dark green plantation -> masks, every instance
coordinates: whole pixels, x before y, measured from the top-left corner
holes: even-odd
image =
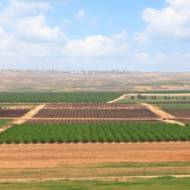
[[[89,102],[106,102],[116,98],[123,94],[119,92],[67,92],[69,93],[63,92],[0,92],[0,102],[5,103],[42,103],[47,102],[51,103],[58,102],[78,102],[82,103]]]
[[[84,143],[93,142],[91,143],[100,142],[100,143],[107,142],[150,142],[173,141],[190,141],[190,125],[183,127],[176,125],[161,123],[133,123],[129,124],[123,123],[98,123],[96,124],[26,124],[15,126],[9,129],[0,135],[0,143],[63,143],[77,143],[81,142]]]

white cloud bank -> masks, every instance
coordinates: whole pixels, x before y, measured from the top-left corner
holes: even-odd
[[[101,64],[107,63],[109,70],[109,63],[114,62],[116,67],[120,68],[121,60],[123,64],[132,68],[136,64],[140,64],[135,68],[138,70],[141,64],[143,69],[149,68],[150,64],[156,65],[156,63],[168,65],[182,63],[186,66],[189,62],[190,52],[177,54],[175,52],[167,54],[168,53],[160,52],[158,48],[156,52],[150,53],[147,49],[145,50],[136,44],[128,44],[129,38],[126,31],[121,32],[111,35],[98,34],[88,35],[82,38],[74,39],[70,39],[65,33],[61,24],[50,25],[48,21],[48,14],[53,8],[51,4],[46,1],[9,0],[0,7],[0,56],[1,62],[4,61],[3,64],[12,63],[17,63],[21,60],[22,64],[31,64],[32,62],[39,64],[46,59],[49,64],[55,64],[55,58],[60,57],[59,63],[72,62],[72,64],[85,64],[85,62],[94,63],[101,60]],[[166,6],[161,10],[147,8],[143,13],[143,18],[146,22],[147,26],[144,32],[140,33],[138,37],[143,42],[153,38],[154,36],[182,38],[183,39],[190,39],[190,0],[166,0]],[[77,22],[92,20],[88,18],[85,10],[81,9],[73,17]],[[63,19],[63,24],[74,24],[73,20]],[[36,63],[39,59],[39,63]]]
[[[155,36],[168,37],[172,37],[190,39],[190,0],[166,0],[166,6],[162,9],[160,10],[156,9],[148,8],[143,11],[143,18],[146,23],[147,23],[147,27],[146,30],[138,35],[138,39],[143,42],[145,42],[150,39],[150,38]]]
[[[72,40],[67,43],[64,49],[64,51],[67,55],[78,56],[85,56],[89,57],[94,56],[103,56],[115,54],[124,54],[126,53],[128,49],[128,45],[126,41],[125,42],[127,34],[125,31],[118,34],[116,34],[112,36],[99,35],[89,36],[83,39],[76,40]],[[124,40],[124,42],[121,41]]]
[[[36,2],[20,0],[10,0],[10,2],[5,4],[0,11],[0,44],[1,54],[10,52],[9,53],[22,55],[29,56],[37,56],[41,55],[46,56],[56,55],[63,56],[88,56],[100,56],[109,55],[115,53],[119,53],[123,52],[127,50],[127,44],[122,42],[126,36],[123,32],[112,36],[100,35],[88,36],[83,39],[69,39],[64,32],[60,25],[50,26],[47,21],[47,12],[52,9],[51,4],[44,1],[40,1]],[[85,10],[81,9],[76,15],[76,19],[82,19],[86,16]]]

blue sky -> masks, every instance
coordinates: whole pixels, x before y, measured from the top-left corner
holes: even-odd
[[[45,70],[49,69],[64,70],[112,70],[114,69],[134,71],[190,71],[190,0],[184,0],[116,0],[53,0],[0,0],[0,69],[35,69]]]

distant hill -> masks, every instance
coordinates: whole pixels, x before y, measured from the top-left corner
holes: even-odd
[[[152,90],[156,91],[171,90],[190,90],[190,73],[153,73],[116,71],[108,72],[100,72],[94,71],[84,72],[63,72],[49,71],[45,72],[25,71],[0,71],[0,91],[143,91]]]

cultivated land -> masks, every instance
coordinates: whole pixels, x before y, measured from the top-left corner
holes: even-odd
[[[54,103],[63,102],[69,102],[67,103],[74,102],[81,102],[79,103],[88,102],[106,102],[112,99],[116,98],[122,94],[121,92],[87,92],[89,93],[83,92],[71,92],[67,93],[59,92],[14,92],[0,92],[0,103],[33,103],[45,103],[56,102]]]
[[[170,93],[162,95],[162,93],[152,94],[145,98],[141,95],[139,101],[125,101],[129,104],[120,104],[126,98],[121,92],[83,93],[40,92],[36,93],[9,93],[0,93],[0,125],[3,130],[0,134],[0,172],[0,178],[1,182],[10,182],[10,184],[6,184],[0,183],[0,187],[5,189],[12,186],[19,189],[27,189],[29,183],[33,189],[40,189],[53,187],[63,189],[63,186],[71,189],[78,185],[79,189],[84,189],[103,188],[104,186],[98,186],[101,182],[96,182],[95,188],[93,180],[109,180],[113,182],[103,182],[102,185],[108,183],[104,190],[109,186],[109,189],[125,189],[135,187],[135,184],[126,183],[126,181],[141,179],[138,188],[145,187],[144,184],[154,182],[152,189],[167,188],[168,186],[165,182],[169,182],[173,180],[173,184],[181,182],[179,188],[184,189],[189,185],[185,179],[173,179],[169,178],[159,179],[150,179],[146,180],[143,178],[156,178],[162,176],[170,176],[181,178],[190,176],[190,123],[188,93]],[[152,106],[158,109],[159,113],[147,106],[147,102]],[[121,186],[118,182],[116,187],[114,181],[124,181]],[[169,124],[165,121],[176,121],[176,124]],[[79,182],[67,181],[58,181],[67,179]],[[13,183],[19,180],[23,183]],[[40,183],[39,179],[46,180]],[[45,182],[50,180],[54,180],[54,182]],[[38,182],[31,182],[31,180],[38,181]],[[185,125],[178,125],[181,123]]]
[[[160,123],[134,123],[130,124],[122,123],[96,123],[92,124],[90,123],[88,124],[27,124],[15,126],[6,130],[4,133],[0,134],[0,143],[49,143],[95,143],[102,142],[100,143],[109,142],[147,142],[178,141],[190,141],[190,124],[183,128],[177,125],[166,124]]]
[[[189,179],[184,178],[180,179],[170,178],[157,178],[159,179],[139,180],[135,182],[111,182],[89,181],[66,181],[50,182],[52,181],[44,182],[39,182],[17,183],[8,183],[0,184],[0,188],[4,190],[19,190],[23,189],[40,190],[48,189],[65,190],[83,190],[81,189],[90,190],[103,190],[107,189],[112,190],[139,190],[143,189],[152,190],[154,189],[159,190],[173,189],[178,190],[185,190],[189,189],[190,183],[189,184]]]

